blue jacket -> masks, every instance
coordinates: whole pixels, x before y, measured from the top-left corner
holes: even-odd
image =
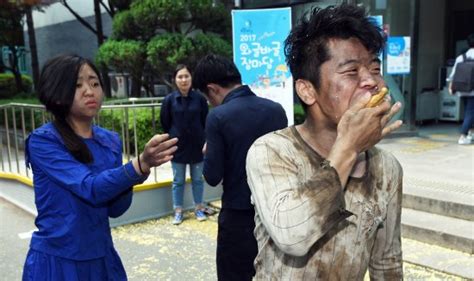
[[[84,164],[76,160],[66,148],[61,137],[52,123],[48,123],[32,132],[26,141],[26,163],[32,167],[35,198],[38,215],[35,221],[38,231],[33,233],[30,245],[32,249],[51,255],[74,260],[87,260],[102,257],[113,248],[108,217],[117,217],[124,213],[130,206],[132,198],[132,186],[143,182],[146,178],[137,174],[131,162],[122,166],[121,142],[117,134],[96,126],[93,127],[93,138],[83,139],[93,155],[93,162]]]
[[[224,99],[222,104],[213,109],[208,116],[206,124],[206,130],[207,152],[205,156],[203,172],[205,179],[210,185],[215,186],[223,179],[222,208],[247,210],[253,208],[250,202],[250,193],[245,168],[245,163],[248,150],[255,140],[264,134],[287,127],[287,120],[285,112],[281,105],[268,99],[257,97],[248,86],[242,86],[230,92]]]
[[[190,164],[198,163],[203,161],[202,149],[205,141],[205,127],[206,117],[208,113],[208,107],[206,99],[202,95],[195,91],[191,90],[187,97],[182,96],[179,91],[175,91],[166,96],[162,103],[160,114],[161,125],[165,133],[170,134],[170,137],[178,137],[177,150],[174,154],[172,161],[177,163]]]

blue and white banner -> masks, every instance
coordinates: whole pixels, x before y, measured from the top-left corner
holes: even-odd
[[[234,61],[242,76],[243,83],[247,85],[259,96],[273,100],[281,104],[285,110],[288,118],[289,125],[293,124],[293,82],[291,74],[285,62],[284,49],[284,41],[290,32],[291,26],[291,8],[282,8],[280,9],[250,10],[233,10],[232,15],[233,37],[233,47]]]
[[[387,59],[387,74],[410,74],[410,62],[411,50],[410,37],[389,37],[387,41],[386,49]]]

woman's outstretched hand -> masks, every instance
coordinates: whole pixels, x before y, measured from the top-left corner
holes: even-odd
[[[136,171],[140,173],[147,174],[150,172],[150,168],[159,166],[169,161],[173,158],[173,155],[177,148],[176,144],[179,139],[175,138],[169,139],[169,134],[157,134],[150,139],[146,144],[143,151],[140,155],[139,159],[141,163],[138,163],[138,158],[134,159],[133,162]]]

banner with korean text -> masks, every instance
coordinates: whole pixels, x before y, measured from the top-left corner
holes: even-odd
[[[281,8],[277,9],[251,10],[232,10],[232,16],[233,38],[233,47],[234,61],[242,76],[242,82],[250,87],[258,96],[270,99],[281,104],[286,112],[289,124],[292,125],[294,121],[293,110],[293,82],[291,74],[285,62],[284,49],[284,41],[290,32],[291,26],[291,8]]]

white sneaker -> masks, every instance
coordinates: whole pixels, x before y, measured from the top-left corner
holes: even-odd
[[[467,136],[462,135],[462,137],[461,135],[458,141],[458,144],[462,145],[466,145],[471,144],[472,138],[470,138]]]

